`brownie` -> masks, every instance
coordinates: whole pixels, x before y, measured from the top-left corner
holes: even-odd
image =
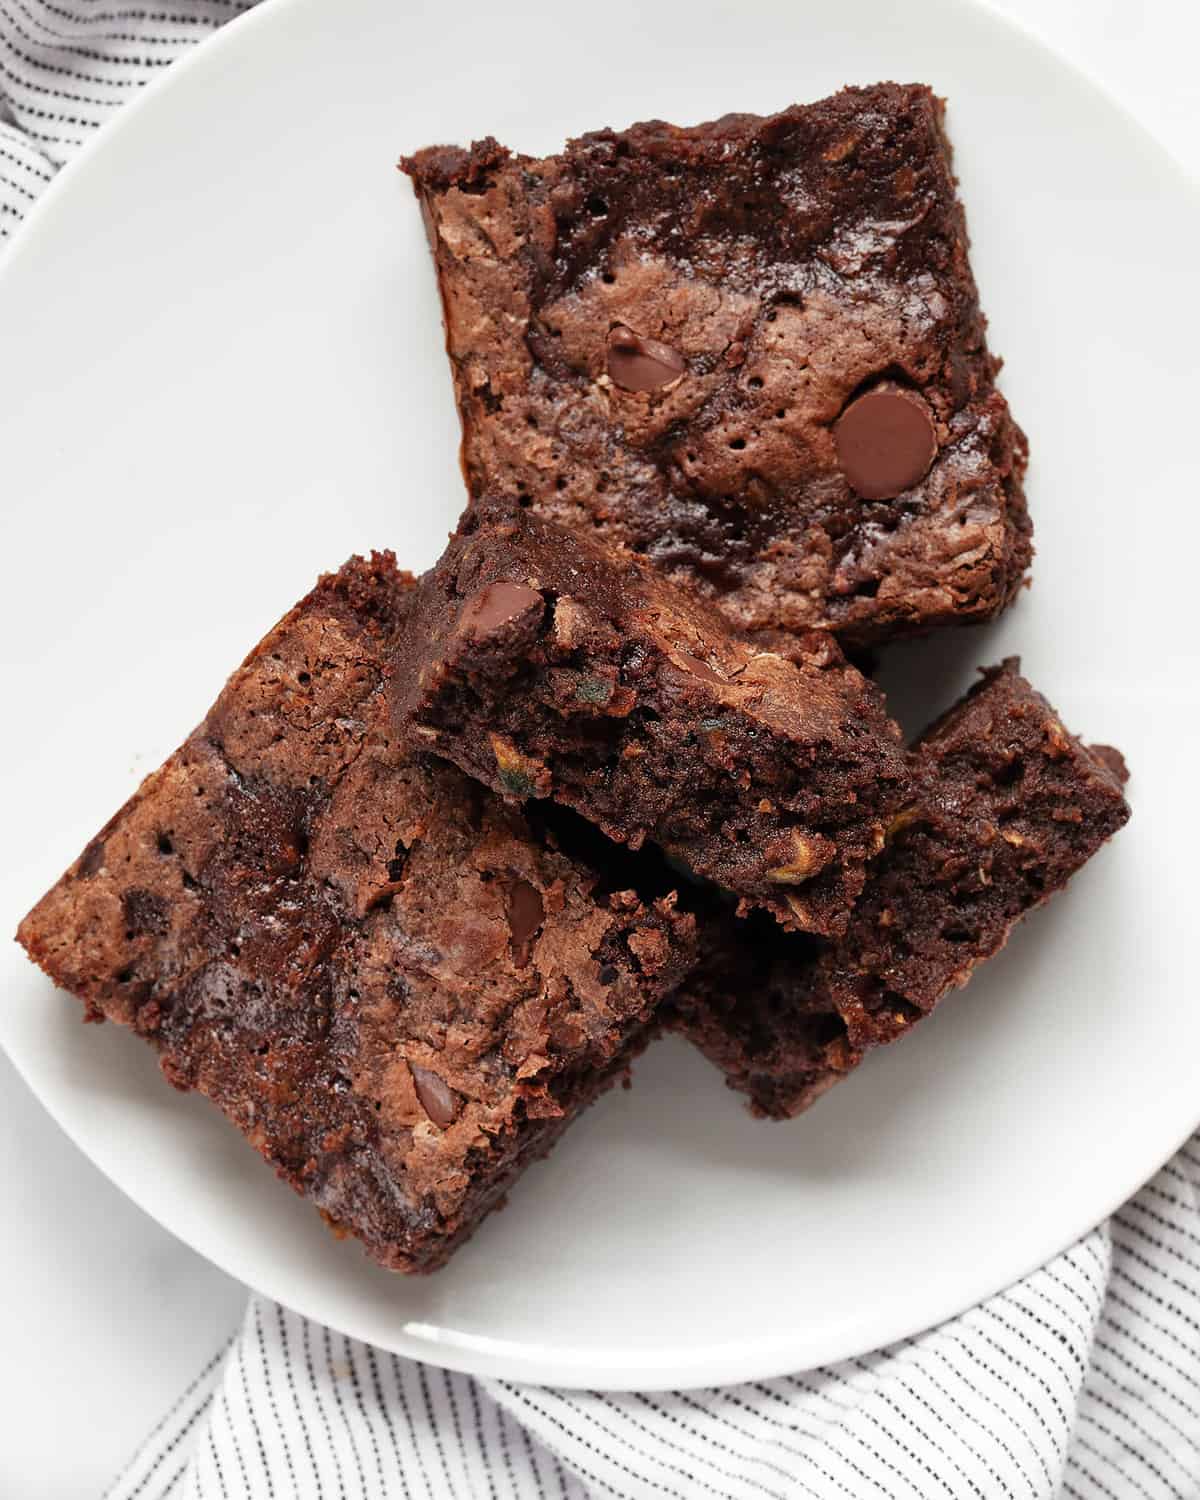
[[[1031,560],[1031,530],[1022,489],[1027,445],[994,381],[999,362],[988,351],[940,102],[925,86],[882,83],[769,116],[733,115],[686,130],[658,121],[587,134],[545,160],[515,155],[489,138],[467,149],[433,146],[401,161],[418,194],[433,248],[463,435],[463,468],[472,495],[520,497],[541,515],[645,555],[675,581],[712,599],[747,632],[829,628],[853,645],[994,616],[1011,600]]]
[[[83,1000],[88,1019],[125,1023],[154,1045],[170,1082],[208,1094],[287,1181],[385,1266],[404,1271],[433,1270],[467,1237],[527,1163],[545,1152],[575,1115],[624,1071],[647,1039],[654,1007],[682,976],[694,952],[694,920],[677,912],[672,898],[645,905],[629,892],[601,891],[593,874],[528,825],[522,814],[444,763],[407,749],[391,729],[383,676],[414,593],[387,553],[328,575],[248,657],[199,729],[138,791],[24,921],[18,938],[51,978]]]
[[[950,989],[967,983],[978,964],[1002,948],[1017,921],[1057,891],[1130,816],[1121,788],[1127,774],[1119,754],[1107,747],[1087,747],[1065,730],[1054,710],[1020,675],[1012,658],[986,674],[965,698],[926,731],[909,755],[919,796],[896,820],[843,938],[829,945],[777,933],[772,924],[717,920],[704,929],[702,960],[674,1002],[674,1025],[702,1049],[760,1114],[784,1118],[800,1112],[860,1062],[866,1051],[907,1033]]]
[[[421,581],[397,671],[394,702],[398,721],[412,726],[428,747],[511,799],[551,797],[591,819],[611,838],[636,848],[649,837],[694,873],[737,893],[744,908],[763,906],[788,927],[825,933],[842,931],[888,823],[911,792],[900,736],[874,686],[847,664],[829,636],[810,632],[788,660],[736,635],[718,612],[673,586],[631,554],[609,555],[585,538],[518,510],[469,517],[435,568]]]

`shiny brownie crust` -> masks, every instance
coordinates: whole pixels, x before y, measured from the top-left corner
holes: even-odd
[[[1031,529],[1023,494],[1026,443],[994,381],[999,362],[989,353],[939,101],[926,86],[882,83],[767,116],[733,115],[686,130],[657,121],[586,135],[543,160],[514,154],[489,138],[469,148],[430,147],[402,160],[419,196],[434,255],[463,436],[462,465],[472,495],[519,498],[541,515],[645,555],[676,582],[711,599],[745,631],[833,630],[851,646],[996,615],[1013,597],[1031,560]],[[924,411],[936,450],[930,467],[880,499],[856,491],[839,461],[838,420],[853,400],[878,387],[901,388]]]
[[[649,1017],[691,962],[695,924],[668,899],[646,906],[629,893],[601,892],[592,873],[531,830],[522,815],[445,764],[408,751],[390,729],[383,678],[412,599],[411,580],[379,553],[325,578],[248,657],[198,730],[138,791],[22,923],[18,938],[53,980],[83,1000],[88,1020],[117,1020],[150,1041],[170,1082],[209,1095],[286,1180],[386,1267],[418,1272],[438,1267],[498,1201],[526,1163],[545,1152],[580,1109],[620,1076],[648,1038]]]

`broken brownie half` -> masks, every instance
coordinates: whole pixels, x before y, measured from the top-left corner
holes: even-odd
[[[899,814],[842,939],[824,945],[779,933],[773,924],[718,920],[705,929],[703,958],[674,1001],[675,1027],[700,1047],[760,1114],[785,1118],[801,1111],[859,1063],[867,1050],[903,1035],[952,988],[966,984],[979,963],[998,952],[1021,917],[1053,895],[1130,816],[1122,790],[1126,772],[1117,751],[1086,746],[1066,730],[1053,709],[1021,676],[1012,659],[989,671],[965,698],[926,731],[909,755],[918,792],[914,804]]]
[[[926,86],[880,83],[766,117],[732,115],[687,130],[657,121],[585,135],[544,160],[515,155],[489,138],[467,149],[431,146],[402,161],[419,194],[436,264],[463,437],[463,467],[472,496],[519,498],[539,514],[644,555],[675,582],[715,601],[734,625],[751,632],[827,628],[852,645],[996,615],[1012,598],[1031,560],[1030,526],[1022,486],[1027,447],[994,380],[999,363],[988,351],[940,102]]]
[[[388,1268],[433,1270],[466,1238],[528,1162],[545,1152],[578,1112],[623,1072],[647,1039],[651,1013],[692,961],[695,924],[667,898],[646,906],[629,892],[600,891],[594,874],[531,829],[520,813],[445,763],[408,751],[390,728],[383,678],[412,599],[412,581],[383,553],[325,578],[248,657],[199,729],[139,790],[21,924],[19,939],[52,979],[84,1001],[88,1020],[118,1020],[152,1042],[171,1083],[209,1095],[287,1181]]]
[[[737,894],[744,907],[763,906],[790,928],[826,933],[842,931],[887,826],[910,796],[910,780],[898,732],[873,685],[845,662],[832,639],[816,633],[795,644],[790,661],[735,634],[720,614],[678,590],[631,554],[609,555],[583,537],[518,511],[470,516],[436,567],[422,579],[398,662],[394,691],[395,714],[432,750],[512,799],[551,797],[595,822],[609,837],[637,848],[648,837],[691,870]]]

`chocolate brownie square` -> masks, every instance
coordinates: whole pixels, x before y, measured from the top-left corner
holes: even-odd
[[[1013,598],[1031,559],[1031,530],[1022,488],[1027,445],[994,381],[999,362],[988,351],[940,102],[926,86],[880,83],[764,118],[737,114],[686,130],[657,121],[585,135],[544,160],[515,155],[489,138],[468,149],[431,147],[401,161],[419,195],[433,250],[463,435],[462,464],[472,496],[519,498],[541,515],[646,556],[672,580],[714,601],[734,625],[751,632],[831,630],[852,646],[995,615]]]
[[[395,714],[433,750],[511,799],[552,797],[596,823],[610,838],[636,847],[649,837],[694,872],[738,894],[744,907],[763,906],[788,927],[825,933],[842,931],[888,824],[912,791],[899,735],[873,685],[845,662],[831,638],[815,633],[796,643],[790,661],[735,634],[717,611],[674,587],[632,554],[609,555],[584,537],[518,511],[470,516],[436,567],[421,581],[399,661],[394,694]]]
[[[866,1050],[904,1035],[951,989],[965,984],[979,964],[1002,948],[1017,921],[1056,892],[1130,817],[1122,789],[1126,774],[1120,755],[1107,747],[1088,747],[1066,731],[1054,710],[1021,676],[1012,658],[993,670],[916,742],[910,757],[919,796],[896,820],[843,938],[826,946],[779,934],[771,924],[716,920],[703,933],[703,958],[674,1001],[674,1026],[701,1048],[762,1115],[785,1117],[800,1112],[860,1062]]]
[[[404,1272],[433,1270],[469,1235],[529,1161],[544,1153],[581,1109],[619,1077],[648,1038],[652,1012],[692,962],[695,923],[667,898],[644,906],[632,893],[600,889],[595,876],[507,805],[445,763],[411,752],[391,730],[383,681],[412,600],[412,582],[386,554],[355,560],[321,582],[248,657],[199,729],[137,792],[23,922],[18,937],[52,979],[84,1001],[87,1018],[127,1024],[156,1048],[168,1079],[209,1096],[288,1182],[384,1265]]]

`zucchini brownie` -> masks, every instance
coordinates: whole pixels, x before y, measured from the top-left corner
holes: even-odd
[[[730,1086],[748,1093],[755,1113],[778,1117],[796,1115],[858,1064],[867,1050],[903,1035],[951,989],[966,984],[977,966],[1002,948],[1018,920],[1052,896],[1130,817],[1122,789],[1126,774],[1120,754],[1107,747],[1088,747],[1067,731],[1050,705],[1020,675],[1015,658],[992,670],[918,741],[909,756],[918,792],[914,804],[898,815],[843,938],[827,946],[782,934],[771,922],[710,921],[704,929],[701,961],[674,1001],[675,1025],[724,1072]]]
[[[693,960],[695,925],[668,897],[645,905],[630,893],[600,889],[592,873],[532,830],[521,814],[444,763],[407,751],[390,728],[383,677],[412,600],[412,581],[383,553],[329,575],[251,652],[199,729],[137,792],[23,922],[18,938],[50,977],[84,1002],[87,1020],[117,1020],[151,1042],[171,1083],[207,1094],[295,1189],[310,1198],[335,1227],[360,1237],[371,1257],[397,1271],[426,1271],[443,1264],[530,1161],[544,1153],[579,1111],[619,1077],[648,1038],[651,1014]]]
[[[763,906],[789,928],[829,934],[842,931],[888,823],[912,795],[901,738],[875,687],[845,661],[832,638],[816,632],[794,642],[790,660],[736,635],[719,612],[674,586],[631,554],[608,554],[585,538],[519,510],[469,514],[438,565],[420,581],[393,688],[396,717],[431,749],[509,798],[552,797],[596,823],[609,837],[636,848],[648,837],[695,873],[737,894],[744,908]]]
[[[715,601],[734,625],[751,633],[830,629],[854,647],[948,623],[989,620],[1012,599],[1031,560],[1031,530],[1022,487],[1027,445],[994,381],[999,361],[989,354],[940,102],[926,86],[881,83],[763,118],[743,113],[685,130],[659,121],[587,134],[544,160],[513,154],[489,137],[467,149],[433,146],[401,161],[417,190],[433,250],[463,436],[462,467],[472,496],[519,500],[544,516],[646,556],[672,580]]]

